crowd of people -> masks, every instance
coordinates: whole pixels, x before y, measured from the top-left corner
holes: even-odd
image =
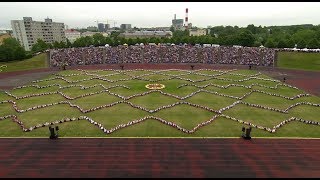
[[[261,66],[270,66],[274,65],[276,49],[253,47],[201,47],[186,45],[188,46],[183,46],[175,45],[171,46],[161,45],[160,46],[154,45],[149,45],[139,46],[135,45],[133,46],[101,47],[68,48],[64,49],[58,49],[50,50],[50,63],[52,67],[57,67],[65,65],[69,66],[78,65],[103,64],[132,63],[197,63],[220,64],[254,65]]]

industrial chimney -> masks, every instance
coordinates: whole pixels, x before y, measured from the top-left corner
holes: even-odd
[[[186,8],[186,12],[185,23],[185,28],[188,29],[188,8]]]

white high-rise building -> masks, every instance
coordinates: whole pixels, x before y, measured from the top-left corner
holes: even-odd
[[[30,51],[32,47],[37,41],[39,39],[40,39],[47,43],[52,43],[56,41],[59,42],[63,41],[66,42],[66,39],[64,29],[64,23],[62,23],[52,22],[52,19],[46,18],[44,22],[38,21],[33,21],[31,17],[23,17],[23,20],[13,20],[12,19],[11,24],[13,31],[13,37],[16,38],[25,49],[25,50]]]

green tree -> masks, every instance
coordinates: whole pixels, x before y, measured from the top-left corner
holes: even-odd
[[[220,45],[230,46],[235,45],[240,45],[238,39],[237,39],[238,37],[234,35],[230,35],[223,37],[219,36],[218,41]]]
[[[287,48],[288,46],[286,42],[286,40],[285,42],[282,38],[278,43],[277,47],[280,48]]]
[[[138,37],[135,39],[137,44],[138,42],[140,44],[141,43],[141,39]]]
[[[7,61],[6,53],[8,53],[4,50],[6,49],[2,46],[4,45],[0,45],[0,62]]]
[[[84,37],[79,37],[81,38],[76,39],[73,44],[73,47],[84,47],[85,45],[84,46],[83,41]]]
[[[173,32],[173,37],[180,38],[187,36],[189,36],[189,30],[181,31],[182,30],[177,30]]]
[[[85,37],[81,37],[75,40],[75,42],[73,44],[74,47],[87,47],[91,45],[93,45],[93,38],[91,36],[87,36]]]
[[[175,30],[173,26],[171,26],[170,29],[171,32],[174,32]]]
[[[72,44],[69,40],[68,38],[67,40],[66,47],[69,48],[73,47],[72,46]]]
[[[252,34],[256,34],[257,30],[257,26],[256,28],[253,24],[249,24],[251,25],[248,25],[246,29],[250,31]]]
[[[269,40],[268,38],[264,46],[270,48],[275,48],[276,47],[276,43],[272,40],[274,39],[269,38]]]
[[[309,29],[303,28],[305,29],[302,29],[297,32],[293,35],[293,37],[296,42],[300,42],[301,40],[308,41],[312,39],[317,35],[315,31]]]
[[[93,45],[93,37],[91,36],[87,36],[85,37],[84,38],[84,42],[86,47],[87,47],[91,45]]]
[[[120,45],[122,45],[126,43],[127,42],[125,38],[121,37],[118,38],[120,42]]]
[[[256,41],[252,44],[257,45],[259,41],[262,44],[266,44],[268,39],[271,38],[274,44],[280,44],[280,46],[286,44],[286,47],[295,47],[293,46],[302,40],[308,42],[315,38],[320,41],[320,25],[315,26],[309,24],[303,25],[281,26],[272,26],[266,27],[258,26],[258,27],[250,23],[247,27],[243,28],[228,26],[215,26],[210,29],[210,35],[215,38],[215,33],[218,37],[219,44],[232,44],[234,36],[240,36],[240,33],[245,30],[250,31],[254,36],[255,40]],[[235,44],[244,44],[238,37]],[[284,44],[283,41],[281,41],[284,40]]]
[[[294,40],[292,39],[294,38],[291,38],[287,40],[287,44],[286,42],[288,48],[294,48],[295,44]]]
[[[235,28],[232,26],[227,26],[223,29],[224,30],[218,33],[217,34],[222,37],[229,36],[233,35],[231,36],[233,36],[237,34],[239,34],[239,28]]]
[[[182,36],[181,42],[183,43],[187,43],[188,45],[189,41],[189,37],[188,36],[184,36],[183,38]]]
[[[261,42],[259,41],[255,41],[253,45],[253,47],[257,47],[261,46]]]
[[[162,40],[158,37],[156,37],[155,42],[157,44],[159,44],[161,41]]]
[[[224,31],[224,26],[214,26],[216,27],[212,27],[210,30],[210,35],[214,37],[215,35],[213,34],[219,34]]]
[[[238,35],[237,39],[238,43],[236,43],[242,46],[245,46],[250,47],[254,45],[255,39],[254,35],[248,30],[244,30]]]
[[[311,39],[308,43],[307,47],[313,49],[319,48],[319,42],[316,38],[312,38],[314,39]]]
[[[128,40],[127,38],[127,44],[130,45],[134,45],[134,43],[133,39],[129,38]]]
[[[60,48],[66,48],[67,45],[66,44],[64,41],[61,41],[59,44]]]
[[[149,43],[156,43],[156,37],[152,37],[146,41]]]
[[[118,46],[120,44],[120,40],[117,38],[112,38],[112,44],[110,45],[114,46]]]
[[[35,53],[38,52],[42,52],[48,49],[49,47],[49,45],[42,40],[40,39],[38,39],[37,42],[38,43],[36,43],[32,46],[31,51]]]
[[[196,43],[196,38],[198,37],[192,36],[189,38],[189,43],[193,45],[197,44]]]
[[[120,34],[120,32],[114,31],[112,31],[110,35],[111,38],[117,38]]]
[[[60,48],[60,45],[58,41],[54,41],[53,46],[53,48]]]
[[[301,49],[306,47],[306,41],[303,39],[302,39],[298,42],[297,47],[297,48]]]
[[[3,40],[3,44],[0,47],[0,61],[5,61],[20,60],[24,59],[26,56],[26,52],[24,49],[16,39],[12,38],[7,38]]]
[[[210,40],[209,44],[219,44],[218,39],[214,37],[211,37]]]
[[[139,42],[144,44],[148,43],[148,42],[147,38],[142,38],[139,40],[141,41]]]
[[[110,37],[106,37],[105,40],[106,43],[105,44],[113,45],[113,42],[111,38]]]
[[[100,46],[105,45],[105,38],[101,33],[97,33],[92,36],[93,40],[93,45],[96,46]]]

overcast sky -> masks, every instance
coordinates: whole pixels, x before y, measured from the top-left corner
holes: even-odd
[[[201,27],[227,25],[243,27],[250,24],[266,26],[277,25],[309,24],[320,25],[320,2],[226,2],[134,2],[42,2],[0,2],[0,28],[11,28],[10,20],[22,20],[22,18],[27,16],[32,18],[37,21],[42,21],[47,17],[52,18],[54,22],[63,22],[71,28],[92,26],[96,24],[95,20],[104,21],[103,23],[107,23],[108,18],[112,28],[115,20],[117,22],[116,26],[123,24],[132,24],[132,27],[157,27],[170,26],[175,13],[181,19],[185,17],[185,8],[189,8],[189,20],[194,26]]]

